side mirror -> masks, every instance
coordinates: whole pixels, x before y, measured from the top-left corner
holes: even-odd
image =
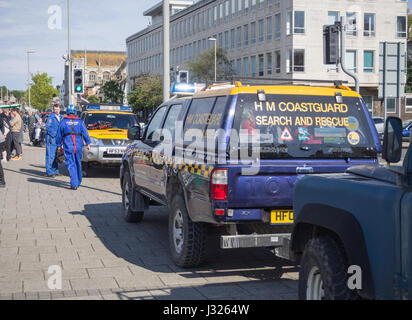
[[[136,126],[129,128],[127,132],[127,136],[129,140],[140,140],[141,138],[141,129],[139,125],[137,126]]]
[[[383,142],[383,146],[382,155],[383,159],[390,163],[396,163],[401,160],[402,152],[402,132],[403,128],[401,119],[394,117],[388,117],[386,121]]]

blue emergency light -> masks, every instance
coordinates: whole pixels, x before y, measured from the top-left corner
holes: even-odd
[[[184,83],[174,82],[171,87],[170,91],[171,95],[193,95],[195,92],[195,85],[192,83]]]
[[[86,110],[103,111],[117,111],[128,112],[132,112],[133,110],[131,106],[121,106],[103,105],[88,105],[86,108]]]

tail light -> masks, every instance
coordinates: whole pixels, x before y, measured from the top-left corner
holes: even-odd
[[[228,191],[228,173],[227,169],[217,169],[213,171],[211,179],[211,198],[212,200],[221,201],[225,201],[229,198],[227,197]]]

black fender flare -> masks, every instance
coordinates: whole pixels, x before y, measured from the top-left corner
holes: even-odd
[[[362,229],[358,221],[350,212],[324,204],[311,203],[304,206],[296,218],[292,234],[290,247],[292,255],[296,257],[295,253],[303,252],[306,242],[313,234],[317,228],[325,229],[335,234],[341,242],[344,248],[348,261],[349,265],[356,265],[361,267],[362,273],[362,290],[357,291],[363,298],[374,299],[374,284],[371,272],[368,254]]]

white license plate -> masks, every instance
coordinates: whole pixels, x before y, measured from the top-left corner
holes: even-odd
[[[107,149],[107,153],[110,154],[123,154],[125,149],[121,148],[123,149],[115,148],[110,148],[112,149]]]

